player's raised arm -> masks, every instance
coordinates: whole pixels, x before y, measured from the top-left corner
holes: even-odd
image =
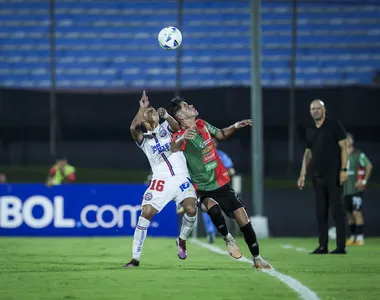
[[[131,124],[130,129],[133,139],[139,144],[141,144],[143,140],[143,133],[141,129],[141,124],[143,119],[144,113],[148,107],[149,105],[149,101],[147,96],[146,95],[145,91],[143,91],[143,93],[140,102],[139,100],[140,107],[138,111]]]
[[[169,126],[169,130],[173,132],[176,132],[180,130],[180,127],[177,121],[170,115],[168,113],[165,108],[160,107],[157,111],[160,117],[165,119],[168,122]]]
[[[239,121],[232,125],[228,127],[221,129],[219,129],[216,135],[216,138],[222,140],[222,139],[226,139],[228,138],[235,133],[237,129],[243,128],[247,126],[252,126],[253,121],[251,120],[253,119],[244,119],[246,120]]]

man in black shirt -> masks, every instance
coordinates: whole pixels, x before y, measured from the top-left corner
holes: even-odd
[[[328,253],[328,215],[329,207],[331,207],[333,218],[336,224],[337,238],[336,243],[338,248],[331,252],[333,254],[346,254],[345,243],[346,236],[345,231],[345,217],[342,194],[343,190],[342,184],[347,180],[347,155],[346,134],[344,129],[340,122],[326,117],[326,110],[324,104],[321,100],[314,100],[311,104],[310,111],[315,124],[308,132],[306,148],[304,155],[300,176],[298,180],[298,186],[301,190],[304,186],[307,170],[310,171],[314,188],[316,201],[316,211],[319,235],[319,247],[310,254],[324,254]]]

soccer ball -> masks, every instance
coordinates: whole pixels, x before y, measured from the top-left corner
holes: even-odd
[[[176,49],[181,45],[182,41],[182,34],[176,27],[170,26],[164,28],[160,31],[158,35],[158,39],[160,46],[164,49],[168,50],[172,50]]]

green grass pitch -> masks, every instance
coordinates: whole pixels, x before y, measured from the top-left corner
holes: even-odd
[[[188,242],[188,260],[182,261],[177,258],[175,239],[153,238],[148,237],[144,246],[140,267],[132,269],[123,269],[122,265],[130,259],[132,238],[0,238],[0,298],[9,300],[40,299],[52,300],[59,299],[129,299],[134,300],[201,299],[276,299],[280,300],[301,299],[298,294],[276,278],[252,268],[249,264],[236,261],[228,256],[215,253]],[[306,251],[316,247],[316,239],[299,239],[293,238],[283,239],[271,238],[260,240],[262,256],[273,264],[277,271],[294,278],[317,294],[320,299],[380,299],[380,239],[367,239],[365,246],[348,248],[349,254],[345,256],[324,255],[320,256],[309,255]],[[247,258],[249,256],[244,241],[239,238],[238,242]],[[225,249],[223,241],[218,238],[216,246]]]

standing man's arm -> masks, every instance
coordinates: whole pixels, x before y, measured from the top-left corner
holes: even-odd
[[[340,152],[341,167],[340,174],[339,179],[340,177],[340,183],[342,186],[344,182],[348,179],[347,168],[347,157],[348,159],[347,152],[347,145],[346,134],[345,130],[342,125],[339,121],[335,121],[334,124],[333,128],[335,137],[336,140],[339,145],[341,151]]]
[[[347,168],[347,142],[345,138],[344,140],[342,140],[338,141],[341,151],[341,164],[340,179],[340,183],[342,186],[344,182],[348,179]]]
[[[299,178],[297,184],[299,189],[301,189],[304,187],[305,181],[305,177],[307,173],[307,168],[311,161],[312,157],[312,153],[311,149],[307,147],[305,150],[303,158],[301,170]]]

